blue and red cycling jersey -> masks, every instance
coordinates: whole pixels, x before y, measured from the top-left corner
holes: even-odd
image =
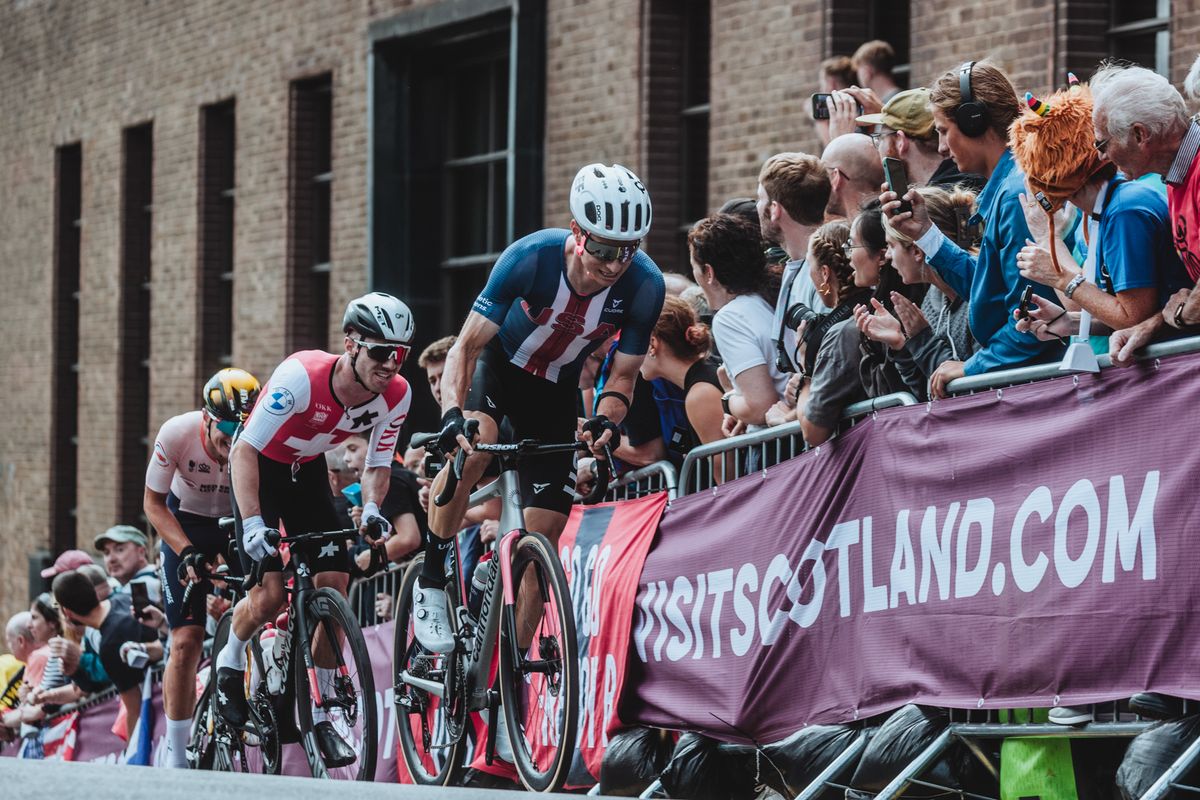
[[[547,229],[528,235],[509,246],[498,259],[481,294],[476,299],[472,309],[500,326],[498,337],[502,349],[514,365],[554,383],[576,382],[587,355],[614,333],[622,331],[618,352],[644,356],[665,295],[665,284],[661,272],[649,256],[639,250],[625,273],[612,286],[587,296],[576,293],[567,280],[565,246],[571,232],[564,229]]]

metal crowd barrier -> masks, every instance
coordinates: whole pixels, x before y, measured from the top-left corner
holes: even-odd
[[[393,605],[403,577],[403,572],[409,563],[406,561],[401,563],[389,563],[387,569],[369,578],[361,578],[352,583],[348,592],[348,600],[360,625],[366,627],[388,621],[376,614],[376,596],[382,592],[393,598]]]
[[[612,484],[604,498],[605,501],[631,500],[666,490],[669,500],[676,499],[678,484],[677,471],[671,462],[663,460],[625,473],[617,481]]]
[[[947,392],[953,395],[969,394],[981,391],[996,389],[1074,374],[1060,369],[1058,362],[1050,363],[993,372],[955,379],[947,385]],[[1200,336],[1193,336],[1152,344],[1135,353],[1135,360],[1144,362],[1172,356],[1200,352]],[[1112,368],[1110,356],[1105,354],[1096,357],[1101,369]]]
[[[686,456],[679,472],[678,494],[682,496],[710,489],[722,482],[739,478],[751,471],[746,466],[755,455],[759,464],[769,465],[779,463],[807,450],[798,420],[783,425],[767,428],[693,448]],[[865,416],[886,408],[915,405],[918,400],[911,394],[904,391],[866,400],[850,405],[843,412],[841,421],[852,423]]]

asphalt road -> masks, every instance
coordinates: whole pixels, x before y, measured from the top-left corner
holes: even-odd
[[[496,800],[513,794],[497,790],[453,788],[436,789],[395,784],[324,781],[295,777],[254,775],[78,763],[27,761],[0,757],[0,797],[19,800],[194,800],[198,797],[231,798],[283,797],[289,800],[327,800],[385,798],[444,798],[448,800]],[[556,794],[543,796],[565,798],[579,795]]]

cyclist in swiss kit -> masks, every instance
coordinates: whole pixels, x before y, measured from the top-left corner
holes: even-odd
[[[249,572],[255,562],[262,561],[263,581],[236,605],[228,642],[216,657],[217,701],[222,714],[233,726],[244,727],[250,715],[243,687],[247,641],[262,624],[275,619],[285,601],[281,559],[267,536],[283,523],[289,535],[341,529],[332,501],[323,455],[354,433],[368,433],[369,447],[361,480],[364,502],[360,528],[364,536],[386,538],[391,526],[378,510],[388,488],[395,446],[412,399],[409,384],[399,373],[414,334],[411,310],[395,297],[375,291],[350,302],[343,318],[344,350],[340,355],[317,350],[294,353],[275,370],[231,451],[231,464],[234,513],[243,569]],[[346,594],[350,565],[347,543],[329,543],[308,554],[316,587],[331,586]],[[355,754],[318,707],[314,712],[316,738],[327,767],[346,766],[354,761]],[[334,671],[317,665],[318,684],[327,685]]]
[[[583,437],[599,451],[616,434],[628,408],[635,381],[665,296],[664,279],[656,264],[638,248],[651,227],[651,200],[640,179],[624,166],[591,164],[578,171],[570,190],[571,229],[546,229],[517,240],[500,256],[447,357],[441,382],[443,417],[439,447],[448,454],[460,446],[473,453],[463,431],[467,417],[479,421],[478,440],[494,444],[501,419],[508,417],[517,439],[532,438],[548,443],[574,440],[577,422],[577,389],[581,367],[587,356],[618,330],[621,336],[610,378],[597,403],[597,415],[585,423]],[[423,571],[414,586],[414,633],[425,649],[446,653],[454,646],[445,591],[445,558],[466,509],[471,489],[483,474],[490,456],[479,452],[468,457],[455,497],[444,507],[429,506],[432,536],[427,536]],[[527,528],[545,534],[554,545],[565,525],[575,489],[572,452],[531,458],[520,467]],[[431,488],[436,497],[447,478],[445,469]]]
[[[220,530],[217,521],[231,510],[229,477],[226,468],[233,436],[254,405],[260,390],[259,382],[245,370],[230,368],[217,372],[204,386],[202,410],[190,411],[167,420],[158,431],[145,479],[144,512],[160,536],[160,569],[166,619],[173,636],[163,682],[163,697],[167,732],[166,766],[187,768],[186,749],[195,702],[195,678],[201,655],[206,620],[205,591],[192,590],[186,607],[182,604],[186,586],[225,553],[229,535]]]

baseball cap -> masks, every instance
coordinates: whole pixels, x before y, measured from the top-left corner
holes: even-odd
[[[101,550],[106,542],[133,542],[144,547],[148,545],[148,538],[143,532],[130,525],[117,525],[110,528],[95,538],[94,545],[97,550]]]
[[[934,126],[933,115],[929,103],[929,90],[925,87],[898,92],[883,107],[880,113],[861,116],[856,119],[857,124],[866,126],[883,125],[894,130],[902,131],[912,137],[922,139],[932,137]]]
[[[41,577],[48,579],[88,564],[95,564],[94,558],[83,550],[74,549],[63,552],[55,560],[53,565],[41,571]]]

